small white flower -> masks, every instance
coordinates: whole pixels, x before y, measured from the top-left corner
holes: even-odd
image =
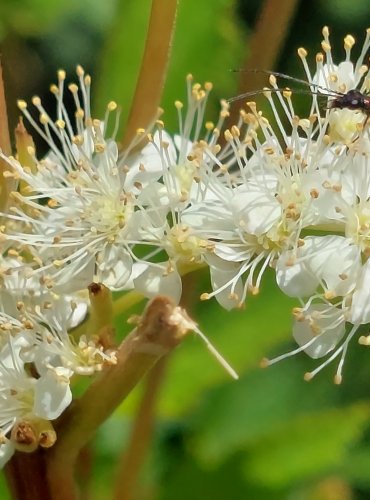
[[[333,350],[345,334],[345,319],[342,311],[328,304],[312,304],[307,309],[301,310],[294,322],[293,331],[293,336],[298,344],[311,358],[316,359],[325,356]]]
[[[204,121],[208,97],[213,85],[207,83],[203,86],[193,82],[192,75],[187,76],[187,100],[185,112],[183,103],[177,100],[175,104],[179,118],[178,123],[179,133],[172,137],[163,129],[164,123],[157,122],[155,131],[147,137],[148,143],[134,159],[128,159],[128,166],[127,181],[130,186],[138,183],[143,187],[140,201],[145,204],[144,200],[151,200],[153,190],[157,192],[157,197],[162,205],[175,208],[191,201],[203,199],[208,188],[209,179],[214,175],[212,167],[220,161],[218,157],[224,158],[227,154],[227,150],[221,150],[217,143],[224,120],[228,115],[228,103],[222,101],[218,124]]]
[[[356,324],[363,324],[370,323],[370,288],[369,284],[370,274],[370,260],[367,260],[362,269],[358,281],[356,288],[353,294],[350,318],[351,323]]]
[[[291,252],[280,256],[276,266],[277,283],[287,295],[295,297],[308,297],[321,288],[327,299],[348,295],[357,286],[358,278],[361,267],[361,261],[359,249],[347,238],[340,236],[308,236],[302,240],[296,252]]]
[[[9,335],[0,352],[1,359],[0,364],[0,424],[3,434],[7,434],[16,422],[26,418],[34,417],[44,419],[52,420],[58,417],[62,412],[71,402],[71,395],[69,384],[56,378],[52,378],[48,375],[42,375],[36,379],[29,375],[25,369],[22,357],[22,352],[24,348],[23,342],[18,342],[19,337],[14,338]]]
[[[132,249],[139,237],[139,230],[150,225],[150,218],[143,216],[136,195],[126,188],[126,170],[119,166],[117,143],[105,135],[106,124],[91,118],[88,100],[90,80],[79,67],[80,92],[84,99],[82,108],[78,97],[79,89],[75,84],[69,87],[76,102],[75,125],[69,121],[63,102],[65,73],[59,71],[59,86],[53,89],[58,103],[58,117],[54,124],[37,97],[33,101],[40,114],[40,125],[35,122],[23,101],[19,105],[30,122],[51,147],[52,154],[45,161],[34,159],[34,169],[23,167],[16,159],[3,157],[13,170],[13,175],[28,185],[22,192],[13,194],[13,205],[6,217],[20,224],[27,224],[28,231],[11,227],[2,237],[6,241],[29,246],[40,264],[34,271],[51,288],[68,293],[83,289],[95,280],[101,282],[112,289],[123,289],[130,278],[134,257]],[[111,102],[107,111],[115,110]]]
[[[316,70],[313,75],[306,60],[307,52],[302,48],[297,51],[301,58],[307,77],[308,81],[313,83],[312,88],[315,94],[327,95],[329,107],[337,107],[336,100],[344,95],[349,91],[354,90],[358,90],[362,93],[367,93],[369,89],[368,74],[368,68],[365,63],[366,58],[366,54],[370,46],[370,29],[367,30],[366,35],[361,51],[360,55],[354,64],[351,60],[351,50],[355,44],[355,40],[350,34],[344,38],[345,60],[338,63],[334,62],[332,53],[328,27],[324,27],[322,33],[324,38],[321,44],[324,54],[320,53],[316,55]],[[350,145],[354,138],[358,137],[358,133],[365,121],[360,105],[358,110],[349,107],[342,109],[333,109],[327,113],[327,123],[329,131],[329,136],[332,141]]]

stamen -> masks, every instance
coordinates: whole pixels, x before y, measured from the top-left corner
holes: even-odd
[[[221,365],[231,376],[233,378],[236,380],[240,377],[238,375],[236,372],[225,359],[217,350],[211,343],[208,338],[204,335],[200,329],[194,324],[193,331],[203,340],[206,345],[206,346],[211,353]]]

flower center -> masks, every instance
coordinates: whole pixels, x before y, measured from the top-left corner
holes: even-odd
[[[204,253],[212,251],[214,247],[213,243],[204,239],[197,237],[187,225],[179,224],[171,228],[171,229],[167,235],[167,239],[165,243],[168,254],[173,258],[181,260],[188,263],[200,263]]]
[[[132,204],[126,197],[122,198],[116,197],[110,197],[103,195],[95,197],[91,201],[86,210],[83,218],[88,221],[91,225],[92,230],[99,233],[112,232],[116,233],[123,229],[126,226],[129,219],[134,210]]]
[[[346,235],[351,238],[360,247],[362,252],[364,252],[365,256],[370,256],[370,201],[366,201],[357,205],[357,207],[354,207],[354,212],[353,216],[349,218],[346,229]]]

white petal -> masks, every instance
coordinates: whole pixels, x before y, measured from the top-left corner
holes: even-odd
[[[124,247],[116,245],[107,245],[104,251],[100,253],[99,260],[102,263],[97,264],[97,280],[112,290],[119,290],[125,287],[130,277],[132,268],[132,259]]]
[[[34,413],[38,416],[50,420],[57,418],[72,401],[72,395],[69,384],[70,371],[62,368],[54,370],[49,370],[37,380],[35,387],[34,402]]]
[[[86,258],[83,267],[81,261],[72,261],[68,266],[64,266],[62,271],[56,278],[56,283],[53,289],[56,293],[66,293],[68,294],[79,291],[88,287],[93,282],[95,262],[95,256],[91,256],[90,258]]]
[[[281,216],[281,205],[273,195],[267,194],[265,190],[257,189],[253,191],[249,190],[244,193],[240,193],[236,195],[232,203],[232,207],[234,211],[235,218],[238,225],[242,223],[243,229],[247,232],[258,236],[264,234],[269,231]]]
[[[210,267],[210,271],[212,287],[214,291],[221,289],[215,296],[216,299],[223,308],[230,310],[238,306],[241,299],[242,299],[244,288],[243,283],[241,278],[236,278],[237,272],[240,266],[236,266],[232,263],[222,270],[220,267]],[[229,282],[230,282],[223,290],[222,288]],[[232,296],[236,293],[235,297]]]
[[[360,268],[360,254],[358,248],[347,238],[339,236],[313,236],[304,238],[304,245],[298,248],[296,258],[288,253],[284,253],[279,257],[276,268],[277,284],[288,296],[305,297],[313,294],[320,285],[335,296],[345,296],[354,289]]]
[[[368,259],[364,265],[362,269],[358,284],[352,298],[351,317],[350,321],[354,324],[365,324],[370,322],[370,259]]]
[[[329,306],[325,304],[316,304],[310,307],[306,313],[312,315],[315,325],[319,329],[320,333],[314,332],[309,321],[295,321],[293,327],[293,336],[296,341],[301,347],[314,339],[304,350],[311,358],[316,359],[324,356],[334,349],[338,343],[343,337],[345,333],[345,323],[342,311],[333,306]],[[320,313],[325,311],[325,315]]]
[[[287,265],[287,261],[289,258],[284,254],[279,257],[276,267],[276,281],[281,290],[287,295],[291,297],[306,297],[313,294],[319,284],[319,278],[316,276],[306,267],[304,262],[300,262],[293,265]]]
[[[312,253],[312,257],[309,261],[308,265],[312,273],[325,283],[328,290],[332,291],[337,295],[345,295],[351,291],[355,285],[358,273],[360,269],[360,255],[356,246],[347,238],[339,236],[325,236],[321,237],[306,237],[303,249],[304,255]]]
[[[182,283],[181,278],[176,269],[168,273],[168,268],[167,264],[161,264],[159,265],[148,265],[147,269],[140,274],[134,281],[135,290],[150,298],[160,295],[165,295],[171,297],[178,304],[180,300],[182,291]]]
[[[15,450],[13,443],[9,440],[6,440],[6,442],[0,445],[0,468],[3,468],[13,455]]]

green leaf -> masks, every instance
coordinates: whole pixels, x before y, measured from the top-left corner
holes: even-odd
[[[369,443],[366,445],[362,443],[360,447],[353,450],[351,452],[343,463],[340,472],[341,477],[345,478],[358,488],[370,489],[370,478],[369,474],[370,466],[370,462]]]
[[[189,73],[193,74],[195,81],[202,83],[206,81],[212,81],[214,85],[214,90],[212,99],[213,109],[209,111],[208,119],[214,120],[218,111],[218,100],[235,95],[237,79],[235,75],[231,70],[239,66],[246,49],[245,37],[236,21],[236,2],[228,0],[213,0],[212,3],[195,0],[187,0],[179,3],[178,18],[163,100],[163,106],[166,112],[164,119],[166,126],[171,130],[177,130],[177,115],[170,108],[175,100],[185,97],[185,76]]]
[[[24,36],[36,36],[44,33],[52,29],[54,25],[70,13],[73,3],[71,0],[66,0],[62,2],[58,2],[47,0],[22,0],[15,2],[11,0],[3,0],[0,3],[0,29],[5,33],[14,31]],[[4,26],[1,25],[5,21]]]
[[[271,433],[277,427],[309,411],[316,410],[323,406],[329,406],[336,402],[338,395],[336,388],[326,377],[311,384],[303,381],[302,375],[305,370],[308,360],[304,358],[293,358],[264,370],[254,371],[248,374],[235,384],[230,383],[219,387],[205,395],[205,399],[193,418],[194,434],[191,444],[191,448],[196,458],[214,468],[234,453],[247,449]]]
[[[212,471],[199,467],[199,465],[185,457],[181,462],[173,464],[164,481],[162,481],[162,486],[158,496],[158,500],[187,500],[191,497],[192,500],[203,500],[207,499],[218,500],[225,500],[226,498],[234,500],[257,499],[282,500],[286,498],[286,493],[283,495],[275,491],[261,489],[249,484],[241,474],[240,465],[239,460],[234,460],[225,464],[216,471]]]
[[[251,482],[271,487],[282,487],[299,480],[308,479],[317,474],[322,474],[340,466],[346,458],[348,447],[354,445],[360,438],[370,416],[370,403],[359,403],[343,409],[333,409],[301,416],[294,420],[290,419],[250,448],[244,466],[245,475]]]
[[[107,38],[101,56],[100,70],[96,73],[99,75],[94,94],[95,104],[94,108],[98,110],[98,115],[105,111],[107,102],[114,100],[122,107],[121,128],[126,120],[130,107],[130,102],[134,93],[137,75],[139,70],[144,47],[151,4],[151,0],[145,0],[138,3],[134,1],[124,1],[120,0],[115,16],[115,21]]]

